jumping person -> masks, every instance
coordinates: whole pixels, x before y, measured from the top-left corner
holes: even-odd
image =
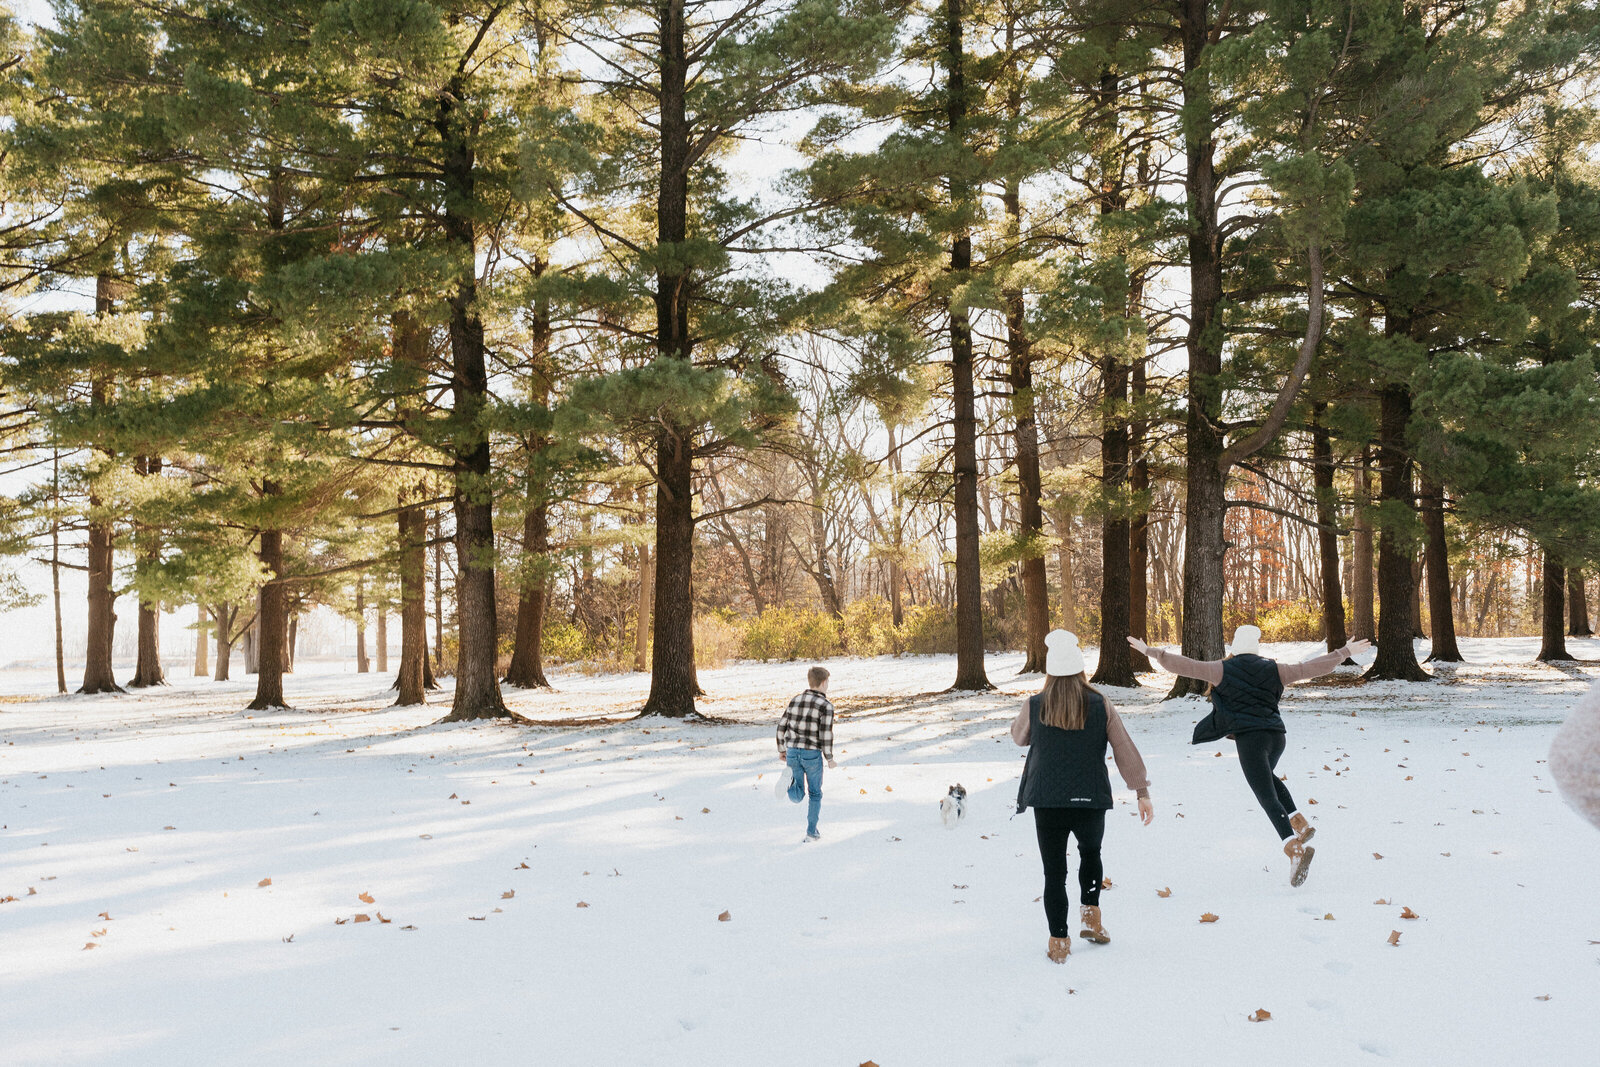
[[[1213,710],[1196,725],[1191,744],[1204,744],[1226,737],[1235,741],[1240,767],[1255,796],[1285,844],[1283,851],[1290,861],[1290,885],[1303,885],[1315,850],[1307,844],[1316,831],[1299,811],[1287,787],[1273,772],[1286,746],[1286,728],[1279,711],[1279,700],[1286,685],[1325,674],[1344,661],[1370,648],[1367,640],[1355,640],[1338,649],[1296,664],[1283,664],[1259,654],[1260,628],[1246,624],[1236,629],[1231,655],[1222,660],[1198,661],[1148,645],[1137,637],[1127,637],[1130,646],[1152,658],[1171,673],[1210,683]]]
[[[1048,959],[1063,964],[1070,953],[1069,903],[1066,886],[1068,835],[1078,842],[1081,937],[1104,945],[1110,939],[1103,926],[1098,900],[1103,876],[1101,853],[1106,811],[1114,804],[1104,755],[1109,744],[1123,782],[1137,793],[1139,815],[1146,826],[1154,818],[1144,763],[1112,703],[1087,683],[1077,636],[1058,629],[1046,635],[1046,681],[1040,692],[1027,698],[1010,728],[1015,744],[1029,748],[1019,786],[1017,812],[1033,807],[1037,838],[1045,879],[1043,902],[1049,929]]]
[[[814,666],[807,671],[808,689],[791,699],[778,723],[776,737],[780,757],[788,765],[790,773],[787,795],[796,805],[809,793],[807,832],[802,844],[819,840],[818,821],[822,796],[823,763],[833,769],[833,734],[834,708],[826,696],[830,674],[824,667]]]

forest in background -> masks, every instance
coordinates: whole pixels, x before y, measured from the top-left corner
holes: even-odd
[[[60,1],[53,25],[28,25],[0,2],[0,428],[9,495],[0,499],[0,608],[32,597],[18,567],[84,572],[87,603],[56,604],[58,687],[92,693],[163,684],[160,614],[198,611],[197,673],[255,672],[255,709],[286,706],[298,616],[321,605],[356,621],[358,669],[387,671],[388,627],[399,627],[398,703],[421,703],[438,674],[455,676],[450,718],[509,717],[501,686],[542,687],[550,661],[652,674],[646,713],[692,715],[698,663],[954,651],[957,689],[986,689],[985,649],[1019,648],[1036,671],[1052,625],[1101,646],[1095,682],[1131,686],[1150,666],[1123,641],[1130,633],[1214,659],[1232,625],[1256,621],[1271,639],[1376,640],[1369,678],[1428,680],[1412,638],[1429,637],[1431,661],[1460,659],[1454,636],[1539,631],[1542,660],[1568,659],[1563,635],[1590,632],[1585,575],[1600,560],[1599,187],[1594,81],[1600,13],[1572,0],[1449,3],[1412,0],[656,0]],[[81,680],[60,639],[62,612],[87,612]],[[135,673],[117,679],[111,654],[118,627],[138,629]]]

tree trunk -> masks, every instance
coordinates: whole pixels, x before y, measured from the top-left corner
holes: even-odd
[[[543,568],[544,558],[548,551],[548,504],[541,499],[538,503],[530,503],[524,518],[523,549],[526,559],[538,561],[532,565],[538,570],[524,575],[519,595],[516,619],[513,654],[503,683],[524,688],[552,688],[542,671],[542,640],[547,584]]]
[[[388,646],[387,617],[385,606],[381,603],[377,607],[375,620],[376,672],[382,674],[386,674],[388,669],[388,659],[387,650]]]
[[[1185,435],[1187,454],[1181,650],[1186,657],[1203,660],[1221,659],[1224,649],[1222,617],[1225,498],[1224,441],[1221,429],[1221,331],[1215,319],[1222,296],[1221,241],[1218,220],[1213,107],[1208,78],[1203,66],[1210,39],[1211,21],[1209,0],[1181,0],[1180,19],[1183,53],[1183,107],[1196,121],[1185,124],[1185,189],[1189,207],[1187,240],[1190,308],[1186,344],[1188,375]],[[1202,692],[1206,684],[1193,679],[1177,678],[1169,697]]]
[[[1377,636],[1373,578],[1374,574],[1374,542],[1370,516],[1371,492],[1369,467],[1370,453],[1365,448],[1355,472],[1355,502],[1352,525],[1352,569],[1351,590],[1353,638],[1375,641]]]
[[[400,659],[395,686],[398,692],[395,706],[411,706],[425,704],[425,671],[428,661],[426,620],[427,616],[425,581],[426,568],[425,549],[428,521],[424,508],[416,504],[407,505],[404,491],[400,498],[401,507],[397,515],[397,540],[399,548],[400,609],[402,634]],[[421,496],[420,486],[415,492]]]
[[[1413,626],[1412,636],[1414,640],[1426,639],[1427,635],[1422,625],[1422,589],[1424,578],[1423,559],[1419,556],[1412,559],[1411,602],[1411,615]]]
[[[953,464],[954,490],[957,674],[952,689],[964,691],[987,690],[993,688],[985,673],[975,403],[975,356],[967,307],[947,299],[953,401]],[[963,32],[963,0],[945,0],[945,47],[948,79],[946,93],[946,133],[951,144],[966,152],[967,97]],[[949,263],[957,284],[964,282],[971,267],[971,237],[963,226],[952,238]],[[949,177],[950,202],[962,211],[967,206],[969,191],[961,177]]]
[[[371,669],[366,640],[365,586],[364,575],[358,575],[356,588],[355,603],[356,618],[355,622],[356,632],[356,648],[357,674],[369,673]]]
[[[238,610],[236,606],[221,604],[213,613],[215,621],[216,661],[212,680],[222,682],[229,681],[231,652],[234,635],[232,628],[237,619]]]
[[[167,684],[160,660],[159,637],[160,610],[157,602],[141,595],[138,609],[137,656],[135,673],[128,686],[141,688]],[[138,553],[135,566],[141,574],[159,562],[160,543],[156,532],[142,528],[137,535]],[[158,476],[162,467],[162,460],[158,457],[140,456],[135,458],[135,473],[141,477]]]
[[[210,626],[207,609],[205,603],[198,603],[197,608],[196,649],[193,673],[195,677],[205,677],[210,674],[209,655],[209,634]]]
[[[1542,548],[1542,577],[1541,648],[1536,659],[1543,662],[1572,660],[1565,646],[1565,595],[1566,582],[1564,570],[1557,557],[1547,548]]]
[[[476,158],[466,127],[477,120],[460,112],[465,74],[457,74],[438,98],[436,123],[443,156],[443,232],[455,258],[456,277],[448,297],[449,314],[450,382],[455,433],[450,445],[455,471],[452,487],[452,507],[455,521],[457,637],[454,698],[446,722],[510,717],[499,687],[496,608],[491,446],[480,416],[489,403],[485,334],[477,299],[476,264]]]
[[[1138,358],[1132,367],[1132,396],[1136,416],[1130,421],[1130,455],[1131,461],[1129,487],[1134,507],[1130,522],[1129,571],[1129,634],[1148,642],[1150,638],[1148,619],[1149,597],[1148,581],[1149,567],[1149,462],[1145,450],[1145,422],[1138,415],[1146,395],[1146,359]],[[1152,672],[1153,668],[1145,655],[1130,649],[1130,664],[1135,674]]]
[[[60,516],[59,449],[54,449],[52,455],[51,563],[52,600],[54,615],[54,646],[58,694],[67,693],[64,652],[63,618],[60,579]]]
[[[1579,568],[1575,567],[1567,569],[1568,632],[1569,636],[1592,636],[1593,632],[1589,617],[1583,571]]]
[[[682,718],[695,714],[694,700],[700,693],[694,667],[692,580],[694,525],[693,507],[694,427],[677,424],[668,414],[656,432],[657,515],[651,685],[643,713]],[[691,132],[687,115],[687,31],[684,0],[662,0],[657,10],[660,47],[658,114],[660,145],[656,243],[663,249],[677,249],[686,240],[688,224],[688,185]],[[669,255],[658,268],[655,280],[656,359],[692,362],[689,314],[690,270]]]
[[[86,694],[125,692],[115,681],[111,655],[116,618],[115,611],[113,525],[104,510],[104,501],[92,487],[89,495],[88,552],[88,612],[86,661],[83,681],[78,692]],[[98,380],[94,385],[92,405],[104,404],[106,385]]]
[[[1415,588],[1412,569],[1413,547],[1409,531],[1398,527],[1394,517],[1397,512],[1411,513],[1414,508],[1410,456],[1407,449],[1406,430],[1411,413],[1411,399],[1406,385],[1386,385],[1381,391],[1378,464],[1380,475],[1380,497],[1388,513],[1379,533],[1378,592],[1380,607],[1376,658],[1363,677],[1370,679],[1425,681],[1431,678],[1416,661],[1413,643],[1412,595]]]
[[[1444,488],[1424,476],[1421,482],[1424,526],[1426,530],[1425,565],[1432,643],[1428,660],[1438,662],[1461,662],[1463,658],[1458,648],[1453,615],[1454,611],[1444,516]]]
[[[443,559],[444,551],[442,543],[436,543],[433,548],[433,596],[434,652],[432,659],[424,668],[426,688],[434,688],[430,673],[435,665],[441,674],[445,672],[443,620]],[[442,514],[434,513],[431,520],[434,542],[440,542],[442,538]]]
[[[247,629],[243,635],[243,653],[245,673],[249,675],[256,674],[258,669],[259,623],[261,604],[259,591],[256,597],[256,618]]]
[[[1075,574],[1072,545],[1073,531],[1073,516],[1065,506],[1061,505],[1053,511],[1053,520],[1058,542],[1058,561],[1060,576],[1061,628],[1077,633]]]
[[[247,706],[248,710],[264,710],[288,707],[283,695],[283,683],[287,654],[287,586],[269,581],[259,592],[259,613],[256,621],[257,689],[255,699]],[[261,530],[259,536],[258,558],[272,578],[283,577],[283,532],[278,530]],[[267,480],[263,485],[263,493],[270,496],[278,491],[276,484]]]
[[[639,584],[636,611],[637,620],[635,634],[634,671],[643,672],[649,668],[650,657],[651,607],[653,602],[655,564],[648,545],[640,545]]]
[[[1312,430],[1313,480],[1316,499],[1324,635],[1328,652],[1344,646],[1349,641],[1341,589],[1337,526],[1338,518],[1337,497],[1334,486],[1335,469],[1328,429],[1321,422],[1326,406],[1320,403],[1313,406]]]
[[[285,644],[285,673],[294,673],[297,648],[299,611],[288,614],[288,621]]]
[[[1128,481],[1129,442],[1126,410],[1129,370],[1120,353],[1113,352],[1102,357],[1101,475],[1104,510],[1101,519],[1102,550],[1101,615],[1098,663],[1090,682],[1121,687],[1137,686],[1127,638],[1130,633],[1130,525],[1125,504]]]

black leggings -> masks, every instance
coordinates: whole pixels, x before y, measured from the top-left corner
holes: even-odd
[[[1287,787],[1274,773],[1274,769],[1286,746],[1286,733],[1265,729],[1236,734],[1235,739],[1239,763],[1245,777],[1258,801],[1282,839],[1288,839],[1294,832],[1290,825],[1290,814],[1296,811],[1296,805]]]
[[[1105,824],[1105,810],[1084,808],[1036,808],[1034,812],[1038,843],[1044,871],[1043,902],[1051,937],[1070,937],[1068,896],[1066,888],[1068,835],[1076,837],[1080,859],[1079,879],[1081,904],[1097,906],[1103,875],[1101,849]]]

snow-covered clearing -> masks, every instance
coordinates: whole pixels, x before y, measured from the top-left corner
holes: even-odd
[[[825,778],[821,844],[801,845],[805,810],[773,799],[773,722],[805,666],[744,664],[702,675],[715,725],[636,720],[577,726],[432,725],[444,707],[391,710],[378,677],[308,672],[287,679],[296,712],[243,714],[254,682],[192,683],[125,697],[9,699],[0,705],[0,899],[0,971],[0,1054],[7,1063],[606,1064],[1115,1064],[1590,1063],[1600,1042],[1600,834],[1561,804],[1543,765],[1552,733],[1600,668],[1538,666],[1531,640],[1462,641],[1468,660],[1429,685],[1354,685],[1351,673],[1285,695],[1290,744],[1279,769],[1319,831],[1308,885],[1291,890],[1279,845],[1225,748],[1186,745],[1200,703],[1162,701],[1167,674],[1138,690],[1111,690],[1149,766],[1158,819],[1142,829],[1121,782],[1105,841],[1107,946],[1075,943],[1066,966],[1049,964],[1031,816],[1010,818],[1022,755],[1005,732],[1017,700],[1040,680],[1015,677],[1019,656],[990,658],[1000,694],[941,694],[955,670],[947,657],[833,661],[840,767]],[[639,705],[647,678],[564,675],[557,694],[513,693],[517,710],[540,719],[621,714]],[[972,793],[968,819],[953,832],[938,824],[937,801],[955,781]],[[45,691],[48,677],[6,675],[0,692]],[[1574,654],[1600,661],[1600,641],[1571,641]],[[1316,648],[1292,644],[1264,654],[1299,659]]]

